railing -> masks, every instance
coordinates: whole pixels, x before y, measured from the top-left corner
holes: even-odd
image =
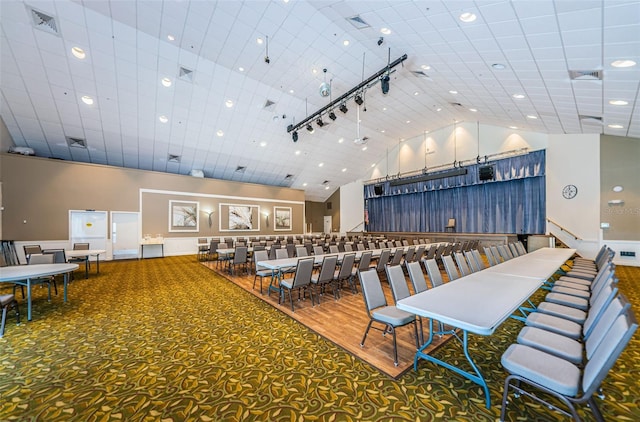
[[[346,231],[348,232],[352,232],[357,231],[355,230],[361,226],[364,226],[364,220],[360,222],[350,230]],[[364,227],[362,227],[362,230],[359,230],[364,232]]]
[[[551,218],[546,218],[547,221],[552,224],[558,227],[560,230],[565,232],[570,235],[576,240],[583,240],[577,236],[562,226],[556,222],[550,219]]]

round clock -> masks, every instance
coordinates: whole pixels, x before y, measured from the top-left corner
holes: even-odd
[[[576,186],[574,185],[571,184],[567,185],[563,188],[562,193],[563,197],[567,199],[571,199],[574,198],[577,194],[578,190]]]

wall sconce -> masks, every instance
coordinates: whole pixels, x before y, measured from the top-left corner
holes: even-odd
[[[207,214],[208,218],[208,225],[210,229],[212,226],[212,214],[216,211],[213,211],[203,210],[204,213]]]
[[[624,200],[618,199],[613,199],[615,200],[610,200],[608,201],[608,205],[624,205]]]
[[[265,216],[266,224],[267,229],[269,226],[269,213],[267,212],[263,212],[263,215]]]

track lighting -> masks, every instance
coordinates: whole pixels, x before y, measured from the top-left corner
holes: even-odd
[[[310,132],[313,132],[314,130],[313,126],[310,123],[306,125],[306,129]]]
[[[345,103],[342,103],[339,108],[340,111],[344,113],[347,113],[348,109]]]
[[[384,40],[383,36],[382,38],[381,36],[377,42],[377,45],[380,46],[383,44]]]
[[[316,125],[317,123],[318,127],[323,127],[325,123],[323,121],[321,117],[318,117],[317,121],[316,119]]]
[[[292,134],[292,138],[293,142],[297,142],[298,140],[298,132],[296,131],[295,130]]]
[[[386,74],[380,79],[381,83],[381,89],[383,94],[387,94],[389,91],[389,83],[390,79],[389,74]]]
[[[332,111],[330,111],[328,115],[328,116],[330,119],[335,121],[337,117],[335,113]]]
[[[361,95],[359,94],[357,94],[354,99],[354,102],[355,100],[356,104],[361,105],[363,104],[363,99]]]

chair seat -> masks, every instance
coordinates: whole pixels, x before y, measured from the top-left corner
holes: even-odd
[[[397,326],[405,325],[414,321],[415,321],[415,315],[398,309],[394,306],[384,306],[386,307],[379,308],[373,311],[372,314],[373,319],[390,325]]]
[[[555,287],[563,287],[580,290],[587,291],[591,290],[590,289],[590,285],[576,283],[569,281],[557,281],[552,285]]]
[[[560,286],[554,286],[551,291],[554,293],[559,293],[577,297],[579,298],[588,299],[592,294],[588,291],[568,287]]]
[[[578,365],[583,362],[583,347],[581,343],[565,336],[535,327],[525,326],[520,332],[517,339],[518,343],[523,345],[532,347],[550,354],[554,355]]]
[[[542,302],[537,306],[537,311],[544,314],[553,315],[565,319],[572,321],[579,324],[583,324],[587,317],[587,313],[585,311],[571,307],[559,304],[548,302]]]
[[[574,296],[565,294],[557,293],[553,293],[546,294],[545,301],[559,304],[569,306],[586,311],[589,307],[589,303],[587,299],[581,298]]]
[[[286,288],[291,289],[293,284],[293,278],[288,278],[290,279],[282,279],[279,284],[280,284],[281,287],[285,287]]]
[[[590,281],[579,278],[566,276],[563,276],[558,279],[558,281],[565,281],[583,285],[587,286],[591,286],[592,282]]]
[[[3,294],[5,295],[0,295],[0,307],[2,307],[6,306],[10,304],[15,300],[15,296],[12,294]]]
[[[552,390],[560,394],[567,396],[574,397],[578,394],[581,376],[580,369],[573,364],[565,360],[538,350],[531,347],[518,344],[512,344],[502,356],[501,363],[506,370]]]
[[[539,312],[534,312],[529,314],[525,322],[527,326],[536,327],[560,334],[573,339],[579,339],[582,335],[582,326],[574,322],[556,316],[544,314]]]

